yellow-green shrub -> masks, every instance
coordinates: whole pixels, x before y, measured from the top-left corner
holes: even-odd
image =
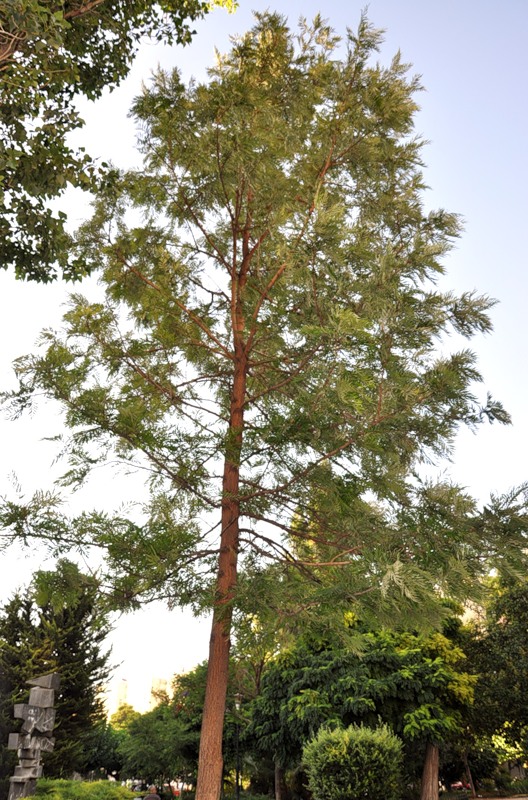
[[[36,796],[48,800],[132,800],[134,793],[129,789],[115,782],[105,780],[90,782],[56,779],[42,779],[37,782]]]
[[[314,800],[398,800],[401,790],[402,744],[400,739],[385,726],[373,729],[351,725],[348,729],[322,730],[303,749],[303,761],[308,777],[308,785]]]

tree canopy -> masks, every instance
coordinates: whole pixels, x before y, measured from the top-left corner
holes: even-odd
[[[95,513],[65,520],[52,500],[47,508],[41,495],[29,507],[4,503],[2,521],[9,535],[50,537],[56,542],[105,548],[113,602],[124,605],[159,596],[214,611],[202,734],[198,799],[215,800],[221,788],[221,747],[233,609],[280,598],[284,608],[293,600],[299,610],[361,608],[361,615],[393,624],[399,618],[425,619],[440,591],[463,598],[489,565],[525,564],[525,496],[492,500],[483,513],[459,487],[419,476],[421,467],[448,455],[458,428],[488,420],[510,421],[501,404],[475,393],[480,377],[472,351],[445,352],[448,332],[468,338],[490,330],[490,298],[439,290],[435,285],[460,228],[455,214],[426,208],[421,159],[422,142],[413,129],[419,85],[397,55],[387,67],[374,61],[382,36],[365,19],[341,41],[320,17],[293,34],[280,14],[257,14],[255,25],[210,69],[208,82],[184,85],[177,71],[159,72],[134,103],[133,113],[142,128],[143,169],[114,175],[99,192],[92,219],[78,233],[74,255],[87,271],[100,270],[104,299],[96,302],[74,295],[61,332],[44,332],[41,352],[17,361],[20,389],[10,398],[17,414],[43,396],[60,401],[66,414],[66,484],[81,485],[95,465],[115,457],[150,474],[150,499],[135,517]]]
[[[475,670],[479,673],[472,727],[474,734],[492,736],[499,735],[513,747],[523,743],[525,750],[528,733],[528,715],[524,698],[528,689],[527,676],[528,660],[528,588],[525,580],[508,583],[493,581],[491,600],[475,619],[463,645]]]
[[[409,742],[416,740],[431,741],[437,744],[448,740],[459,730],[463,720],[462,711],[472,703],[475,678],[464,670],[464,653],[439,632],[426,637],[386,631],[375,631],[362,634],[355,642],[356,651],[341,646],[328,646],[323,642],[301,643],[279,656],[267,667],[263,677],[261,694],[252,703],[249,739],[253,737],[261,754],[271,755],[282,767],[299,765],[303,745],[324,725],[347,725],[363,723],[374,728],[380,719],[389,724],[391,729]]]

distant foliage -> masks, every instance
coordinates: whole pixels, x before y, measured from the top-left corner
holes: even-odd
[[[196,754],[195,736],[187,730],[185,724],[174,711],[168,703],[160,703],[156,708],[132,719],[119,747],[119,752],[122,759],[122,775],[129,777],[140,776],[149,783],[161,785],[176,777],[185,778],[194,768],[194,761],[187,758],[189,748],[192,755]]]
[[[344,730],[340,729],[332,730],[324,729],[304,747],[303,756],[308,776],[309,788],[315,800],[353,800],[358,797],[367,800],[397,800],[400,795],[402,766],[402,744],[400,739],[385,726],[374,729],[356,726],[351,726]]]

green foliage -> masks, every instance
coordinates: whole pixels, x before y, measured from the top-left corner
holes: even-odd
[[[173,691],[173,698],[172,702],[175,712],[185,723],[189,730],[194,730],[198,735],[201,725],[207,675],[207,662],[202,662],[193,669],[186,673],[174,676],[172,685]]]
[[[119,746],[119,752],[122,759],[122,775],[132,777],[140,775],[145,781],[160,785],[178,776],[185,777],[194,765],[189,764],[186,751],[190,743],[195,741],[195,736],[187,730],[185,723],[175,714],[173,709],[168,703],[160,703],[156,708],[132,719]]]
[[[132,800],[134,793],[129,789],[115,782],[107,781],[84,782],[80,781],[59,779],[54,780],[46,779],[40,779],[37,783],[35,796],[49,800]]]
[[[365,798],[369,800],[397,800],[401,793],[402,743],[385,725],[372,730],[365,727],[351,726],[344,730],[340,729],[332,730],[322,729],[315,738],[304,747],[303,760],[308,776],[308,784],[314,800],[349,800],[353,798]]]
[[[528,779],[512,779],[508,772],[501,771],[496,771],[493,787],[494,788],[498,789],[498,794],[503,797],[520,796],[525,796],[528,792]]]
[[[506,797],[510,796],[512,793],[512,789],[513,779],[509,772],[505,769],[497,771],[495,775],[495,784],[498,791],[499,796]]]
[[[528,728],[528,715],[524,699],[528,690],[528,588],[526,580],[506,584],[496,583],[491,588],[491,594],[484,615],[476,619],[464,644],[473,670],[479,674],[474,712],[472,716],[472,726],[476,733],[489,736],[499,734],[508,745],[516,747],[525,739]]]
[[[212,4],[201,0],[102,0],[62,2],[55,0],[3,0],[0,10],[0,74],[2,82],[2,103],[0,107],[0,264],[4,267],[13,265],[18,277],[43,281],[51,280],[60,268],[67,279],[85,274],[82,262],[68,257],[70,239],[65,230],[66,215],[62,212],[55,214],[49,209],[49,200],[61,196],[67,184],[83,189],[94,189],[100,179],[100,166],[87,155],[82,147],[75,151],[68,145],[68,133],[84,125],[73,101],[79,94],[93,100],[100,96],[104,88],[113,88],[127,75],[140,40],[148,35],[159,41],[187,43],[192,36],[191,23],[204,15]]]
[[[112,715],[110,719],[110,723],[115,730],[122,731],[127,731],[132,723],[141,713],[137,711],[129,704],[123,702]]]
[[[84,758],[84,774],[91,776],[110,775],[119,776],[122,770],[122,758],[120,750],[122,742],[126,734],[123,730],[119,730],[105,720],[95,725],[85,739],[83,748]]]
[[[466,761],[469,766],[474,783],[481,789],[483,781],[492,779],[498,768],[500,761],[498,751],[491,740],[482,738],[473,740],[467,728],[461,736],[443,746],[440,755],[440,771],[442,782],[447,786],[466,775]]]
[[[355,649],[347,649],[344,645],[331,647],[319,643],[306,646],[300,642],[268,665],[262,680],[261,693],[252,703],[251,723],[248,733],[260,755],[268,755],[283,766],[296,766],[303,744],[324,725],[348,725],[361,722],[374,727],[381,718],[408,743],[415,741],[449,742],[461,729],[464,712],[472,702],[475,678],[461,670],[464,654],[440,634],[425,637],[381,631],[363,634],[355,639]]]

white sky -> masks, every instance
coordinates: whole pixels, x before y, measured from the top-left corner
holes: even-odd
[[[525,404],[527,385],[524,353],[528,329],[526,260],[528,161],[526,138],[528,117],[526,105],[528,10],[527,0],[370,0],[367,16],[375,25],[386,29],[386,42],[380,59],[386,62],[398,48],[427,88],[419,97],[422,109],[417,119],[417,129],[430,143],[424,153],[430,205],[462,213],[466,231],[447,263],[447,285],[456,291],[476,289],[501,301],[492,314],[496,332],[473,342],[484,377],[482,398],[488,389],[506,405],[515,424],[508,428],[496,425],[481,428],[477,435],[462,431],[453,463],[445,467],[452,477],[484,501],[490,492],[504,492],[528,478],[524,457],[528,425]],[[124,167],[137,163],[133,123],[126,117],[131,100],[159,61],[165,68],[177,64],[186,77],[205,78],[205,68],[213,62],[215,45],[221,51],[228,49],[228,35],[245,31],[252,24],[251,9],[281,11],[294,26],[301,14],[311,18],[320,10],[339,34],[356,26],[364,3],[350,0],[325,0],[324,5],[312,0],[278,0],[271,2],[240,0],[240,8],[233,16],[217,9],[199,25],[193,45],[172,50],[152,45],[144,46],[130,77],[120,89],[95,104],[82,104],[88,123],[81,136],[89,152]],[[119,620],[111,637],[114,662],[122,664],[115,670],[114,691],[124,678],[128,681],[130,703],[145,709],[152,676],[166,677],[189,668],[207,656],[208,623],[157,606]],[[18,355],[31,351],[41,328],[57,324],[67,291],[63,285],[43,286],[17,283],[9,273],[0,272],[0,388],[12,385],[11,361]],[[17,423],[1,420],[0,493],[12,493],[13,472],[26,493],[50,485],[52,446],[41,438],[58,432],[59,419],[54,408],[47,407],[34,417]],[[33,569],[43,564],[41,557],[28,558],[24,553],[4,555],[0,600],[28,581]],[[112,507],[121,488],[102,477],[93,483],[87,505]],[[81,220],[86,207],[75,198],[68,201],[73,224]]]

